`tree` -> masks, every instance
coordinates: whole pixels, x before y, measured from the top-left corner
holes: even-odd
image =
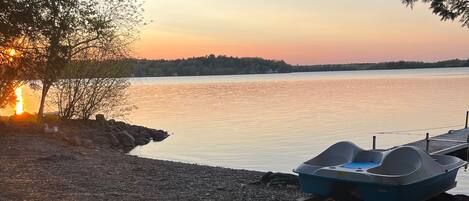
[[[0,108],[4,108],[7,104],[12,102],[14,98],[14,93],[15,89],[19,86],[20,82],[17,81],[19,72],[18,67],[18,62],[13,59],[14,50],[10,49],[1,48],[0,53]]]
[[[83,119],[87,120],[94,115],[98,113],[103,113],[109,116],[117,116],[124,115],[133,108],[127,101],[127,89],[130,85],[127,76],[130,63],[120,58],[116,58],[112,55],[98,54],[94,51],[88,52],[80,54],[83,59],[78,60],[74,60],[68,64],[66,68],[62,71],[61,79],[54,83],[52,90],[52,102],[57,105],[59,114],[62,119]]]
[[[34,57],[30,54],[31,50],[27,45],[25,38],[33,38],[34,34],[28,25],[32,23],[32,17],[29,12],[29,8],[22,3],[24,2],[16,2],[4,0],[0,0],[0,21],[0,108],[5,107],[8,103],[12,103],[14,99],[14,92],[17,87],[23,84],[29,72],[25,69],[31,69],[33,62],[31,62]]]
[[[26,47],[22,40],[17,38],[7,41],[14,41],[12,42],[0,42],[0,108],[4,107],[9,103],[13,103],[15,98],[14,93],[17,88],[25,84],[32,79],[33,75],[33,71],[30,69],[34,69],[37,63],[36,63],[34,55],[29,50],[27,45]]]
[[[454,20],[459,19],[463,26],[469,28],[469,0],[421,0],[422,2],[426,3],[430,3],[430,7],[435,15],[441,16],[441,21]],[[418,0],[402,0],[405,4],[409,6],[413,6]]]
[[[21,0],[2,0],[2,4],[14,6],[17,12],[10,14],[25,13],[32,17],[25,23],[30,31],[34,32],[35,36],[21,35],[27,39],[30,45],[35,48],[36,62],[42,64],[35,67],[35,73],[42,86],[41,100],[38,115],[39,119],[43,116],[44,106],[49,89],[59,78],[65,67],[75,59],[80,53],[97,51],[101,49],[105,49],[119,55],[128,55],[129,51],[129,45],[135,38],[137,27],[142,24],[141,5],[138,0]],[[19,27],[22,23],[17,23],[12,26]],[[9,16],[9,20],[16,17]]]

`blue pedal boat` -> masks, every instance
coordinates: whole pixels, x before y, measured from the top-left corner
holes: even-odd
[[[312,159],[305,162],[294,170],[299,176],[302,191],[327,197],[334,195],[334,193],[349,192],[357,192],[364,201],[423,201],[435,196],[455,187],[456,183],[455,179],[459,169],[467,164],[466,162],[456,157],[444,155],[430,155],[423,151],[417,148],[409,146],[403,146],[397,147],[387,150],[364,150],[350,142],[340,142],[333,145],[317,156]]]

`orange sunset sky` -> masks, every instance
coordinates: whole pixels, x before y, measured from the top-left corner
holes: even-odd
[[[293,64],[312,64],[391,61],[398,60],[431,61],[469,57],[469,29],[461,27],[458,22],[440,22],[440,18],[432,14],[427,5],[417,4],[413,10],[402,4],[400,0],[263,0],[147,0],[144,5],[146,21],[153,21],[142,28],[140,39],[135,45],[137,57],[152,59],[170,59],[217,54],[244,57],[260,57],[283,60]]]

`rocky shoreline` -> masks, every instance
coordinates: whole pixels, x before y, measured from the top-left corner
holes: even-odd
[[[153,129],[141,126],[133,125],[124,122],[112,120],[107,121],[103,117],[97,116],[97,121],[85,121],[73,120],[63,123],[59,126],[65,127],[69,129],[72,128],[72,131],[62,132],[63,135],[66,136],[66,140],[75,145],[80,145],[80,140],[76,139],[87,139],[101,146],[108,147],[122,151],[126,153],[138,146],[145,145],[153,141],[156,142],[162,141],[170,136],[167,131]],[[105,142],[101,137],[107,137],[108,142]]]
[[[96,120],[68,120],[64,121],[50,118],[46,119],[44,124],[37,124],[29,114],[26,113],[21,116],[12,116],[5,122],[0,121],[0,131],[12,133],[34,133],[43,134],[61,139],[67,142],[71,145],[78,146],[84,146],[90,148],[98,147],[101,148],[109,148],[121,151],[126,153],[138,146],[145,145],[153,141],[157,142],[166,139],[169,135],[167,131],[148,128],[142,126],[132,125],[124,122],[113,120],[106,120],[103,115],[96,115]]]
[[[141,158],[125,154],[136,146],[143,145],[153,141],[160,141],[170,136],[167,132],[129,124],[97,117],[97,120],[87,121],[47,121],[48,127],[58,127],[57,133],[53,128],[48,130],[41,126],[28,121],[11,119],[6,123],[0,123],[0,182],[0,200],[272,200],[325,201],[358,200],[353,194],[330,198],[321,198],[305,194],[300,191],[297,176],[289,174],[241,170],[148,159]],[[431,200],[434,201],[461,201],[469,200],[468,196],[443,194]]]

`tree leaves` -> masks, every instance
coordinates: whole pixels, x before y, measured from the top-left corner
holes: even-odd
[[[421,0],[421,1],[425,3],[429,3],[432,10],[434,14],[440,16],[442,21],[452,20],[457,20],[461,23],[463,27],[469,28],[469,0]],[[419,0],[403,0],[402,2],[408,6],[412,7],[415,3],[419,1]]]

